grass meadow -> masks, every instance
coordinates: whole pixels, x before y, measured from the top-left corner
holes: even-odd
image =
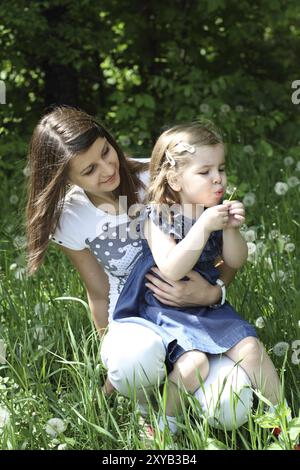
[[[8,177],[3,174],[0,190],[1,224],[0,253],[0,448],[5,449],[145,449],[149,445],[141,435],[138,410],[134,400],[129,400],[115,393],[107,399],[100,390],[106,373],[99,359],[100,345],[89,316],[84,289],[77,274],[56,246],[51,246],[40,272],[28,279],[25,275],[24,207],[26,194],[26,163],[25,159],[16,163],[15,170]],[[200,415],[193,397],[188,397],[185,412],[182,417],[179,434],[174,438],[167,433],[157,434],[157,439],[150,445],[154,449],[224,449],[233,450],[292,449],[300,431],[300,291],[299,287],[300,271],[300,220],[299,215],[300,185],[300,147],[288,150],[274,146],[266,156],[257,151],[254,145],[238,145],[228,155],[228,171],[230,187],[237,186],[236,198],[245,202],[247,218],[243,231],[249,245],[249,260],[229,288],[229,300],[246,319],[256,326],[259,335],[282,377],[282,387],[292,411],[293,421],[287,425],[285,407],[279,408],[278,415],[272,418],[263,412],[262,401],[258,401],[247,423],[235,431],[216,430]],[[279,425],[283,428],[283,442],[278,444],[269,429]],[[156,427],[157,412],[149,407],[149,421]],[[163,392],[158,405],[163,410],[165,399]]]

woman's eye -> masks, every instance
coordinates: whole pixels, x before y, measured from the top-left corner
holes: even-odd
[[[199,174],[204,175],[208,174],[208,171],[204,172],[200,172]]]
[[[89,175],[94,171],[94,167],[95,166],[91,167],[91,168],[87,173],[86,171],[85,175]]]
[[[109,150],[109,146],[106,146],[104,153],[102,155],[104,156],[108,154]]]

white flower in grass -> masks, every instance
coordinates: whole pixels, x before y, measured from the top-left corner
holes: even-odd
[[[68,450],[67,444],[65,443],[61,444],[59,444],[57,448],[57,450]]]
[[[251,242],[247,242],[248,250],[248,255],[253,255],[256,251],[257,248],[255,243]]]
[[[295,249],[295,244],[291,243],[287,243],[284,248],[285,250],[285,251],[289,252],[293,252]]]
[[[55,437],[65,431],[67,427],[67,423],[65,423],[62,419],[58,418],[52,418],[46,423],[46,427],[45,429],[47,434],[53,437]]]
[[[248,193],[244,196],[243,201],[243,205],[244,203],[245,207],[249,207],[254,205],[256,201],[256,197],[254,193]]]
[[[296,187],[300,182],[298,178],[296,177],[298,176],[292,176],[288,178],[287,182],[288,186],[292,188],[292,187]]]
[[[6,407],[0,407],[0,432],[2,431],[5,426],[9,423],[10,419],[10,414]]]
[[[283,161],[285,166],[287,167],[293,165],[294,161],[293,157],[289,156],[288,156],[286,157],[285,157]]]
[[[22,171],[25,177],[28,177],[30,174],[30,169],[27,165]]]
[[[289,188],[287,184],[283,182],[277,182],[275,185],[274,189],[277,195],[285,195]]]
[[[254,230],[250,229],[245,232],[244,237],[246,242],[254,242],[256,238],[256,234]]]
[[[264,328],[265,324],[264,318],[262,317],[260,317],[256,319],[255,323],[256,327],[261,329]]]
[[[39,316],[43,313],[47,313],[47,312],[49,308],[48,304],[47,304],[40,302],[41,303],[37,303],[34,308],[35,315]]]
[[[250,155],[254,153],[254,149],[252,145],[247,145],[245,146],[244,146],[243,150],[245,151],[243,152]]]
[[[0,339],[0,364],[5,364],[6,362],[6,352],[7,346],[4,340],[2,339]]]
[[[208,104],[204,103],[200,105],[200,111],[203,113],[209,113],[210,109],[210,106]]]
[[[220,109],[221,109],[222,114],[223,113],[227,113],[230,112],[231,109],[229,105],[227,104],[223,104]]]
[[[17,195],[11,195],[9,199],[10,204],[15,205],[18,203],[19,199]]]
[[[280,236],[280,231],[275,229],[273,230],[271,230],[269,234],[269,239],[271,240],[278,239]]]
[[[285,355],[289,348],[289,344],[285,342],[279,342],[273,347],[273,351],[275,355],[280,357]]]
[[[14,270],[17,269],[17,265],[18,267],[17,263],[12,263],[9,268],[11,272],[12,271]]]
[[[286,274],[281,270],[280,270],[276,273],[273,272],[271,275],[272,280],[275,282],[277,280],[281,281],[285,281],[286,278]]]

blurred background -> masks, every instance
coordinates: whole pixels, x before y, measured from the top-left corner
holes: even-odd
[[[228,141],[253,146],[265,154],[271,154],[274,142],[291,149],[300,142],[300,107],[292,103],[292,82],[300,78],[299,60],[300,40],[300,9],[298,0],[263,0],[259,1],[229,0],[172,0],[160,1],[120,0],[82,1],[62,0],[44,1],[2,0],[0,27],[0,78],[6,85],[6,104],[0,105],[0,174],[12,171],[20,158],[24,162],[29,137],[34,126],[47,107],[61,103],[78,106],[98,117],[117,137],[124,150],[136,156],[148,156],[155,139],[164,126],[205,116],[216,121],[225,132]]]

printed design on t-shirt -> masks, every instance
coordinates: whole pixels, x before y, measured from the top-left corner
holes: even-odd
[[[133,266],[142,253],[142,248],[141,239],[137,237],[137,232],[139,232],[139,227],[131,225],[132,221],[130,220],[115,226],[110,221],[102,225],[102,230],[98,236],[93,240],[85,239],[86,244],[97,259],[109,274],[119,278],[120,284],[122,284],[122,277],[127,278]]]

